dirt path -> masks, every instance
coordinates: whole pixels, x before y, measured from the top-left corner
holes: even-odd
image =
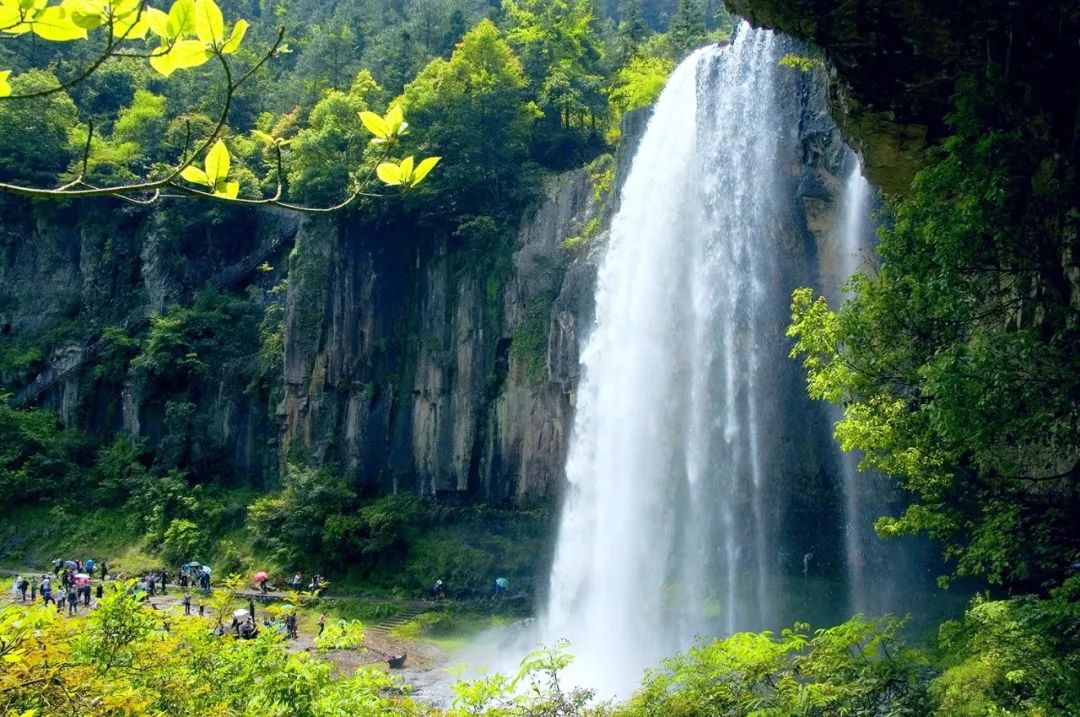
[[[400,676],[414,688],[414,696],[423,699],[430,698],[442,701],[448,677],[445,669],[449,664],[449,656],[437,646],[427,642],[399,639],[393,636],[392,629],[406,620],[430,610],[433,606],[424,601],[412,601],[406,607],[406,611],[365,629],[365,639],[361,648],[356,650],[332,650],[317,653],[321,657],[334,663],[340,672],[350,675],[362,666],[373,666]],[[267,605],[282,602],[288,593],[262,593],[258,591],[237,593],[235,609],[248,609],[249,598],[254,602],[256,622],[261,625]],[[158,593],[146,601],[155,609],[165,614],[178,615],[183,613],[182,599],[186,590],[169,584],[166,594]],[[289,651],[315,653],[315,631],[306,630],[302,624],[298,630],[299,638],[286,642]],[[0,605],[17,604],[29,605],[30,600],[23,604],[7,585],[0,594]],[[407,654],[404,669],[390,670],[387,661],[388,656]],[[196,591],[192,591],[191,612],[197,617],[201,595]],[[14,576],[18,574],[41,576],[43,572],[0,570],[0,574]],[[92,595],[90,607],[78,604],[78,615],[84,615],[86,610],[95,608],[97,600]],[[374,598],[334,596],[333,600],[374,600]],[[203,617],[209,623],[212,618],[207,612]],[[67,615],[68,609],[65,605],[62,613]],[[95,590],[100,581],[94,583]]]

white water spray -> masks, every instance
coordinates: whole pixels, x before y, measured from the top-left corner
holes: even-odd
[[[866,506],[863,501],[860,481],[871,480],[861,476],[858,471],[859,455],[851,452],[841,454],[842,484],[844,497],[845,521],[844,539],[849,581],[849,600],[851,612],[867,614],[883,603],[879,600],[872,601],[868,585],[867,564],[871,546],[867,542],[876,540],[870,524],[875,516],[866,514],[867,508],[880,509],[878,505]],[[872,245],[873,236],[870,215],[872,188],[863,175],[860,162],[852,156],[852,168],[845,182],[844,197],[841,274],[845,281],[861,268],[862,256]],[[834,413],[838,420],[842,413],[837,409]]]
[[[606,694],[626,694],[638,683],[643,669],[693,642],[695,635],[773,626],[778,556],[774,499],[770,491],[773,424],[779,401],[770,399],[777,364],[788,362],[782,331],[789,295],[778,286],[777,246],[790,201],[789,173],[797,161],[798,103],[785,101],[779,73],[783,41],[772,33],[743,26],[729,48],[703,48],[677,68],[657,105],[626,182],[598,278],[595,329],[583,352],[576,420],[567,466],[568,490],[561,521],[542,633],[547,641],[570,638],[580,681]]]

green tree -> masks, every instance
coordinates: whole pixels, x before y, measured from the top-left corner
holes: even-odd
[[[618,70],[608,91],[608,96],[615,116],[619,117],[626,112],[636,109],[650,106],[657,100],[665,85],[670,74],[674,68],[674,63],[670,60],[662,57],[638,55],[634,57],[625,65]]]
[[[336,555],[324,537],[328,533],[332,536],[340,534],[334,528],[342,522],[340,516],[347,515],[356,502],[356,497],[342,479],[327,472],[290,465],[287,469],[283,490],[279,493],[261,498],[248,507],[248,525],[259,545],[270,552],[276,562],[285,569],[313,556],[324,555],[331,559]]]
[[[356,76],[348,92],[329,90],[312,110],[307,126],[297,134],[287,161],[288,181],[292,192],[303,201],[314,203],[337,203],[358,180],[357,173],[361,168],[371,136],[357,120],[359,113],[369,110],[372,103],[380,97],[382,90],[366,70]]]
[[[38,101],[32,102],[0,101],[0,166],[0,182],[20,181],[44,186],[53,185],[78,154],[69,139],[77,125],[77,107],[66,92],[56,92]],[[30,94],[55,87],[59,81],[48,71],[34,70],[17,76],[10,82],[13,92]]]
[[[447,204],[433,206],[430,211],[456,217],[488,207],[500,214],[515,213],[528,189],[523,165],[527,159],[527,145],[538,111],[527,95],[527,79],[521,64],[496,26],[486,19],[465,36],[449,60],[434,60],[407,86],[399,100],[406,111],[424,130],[415,134],[428,152],[451,158],[430,183],[430,189],[445,198]]]
[[[645,20],[641,0],[624,0],[619,27],[619,37],[622,44],[624,55],[631,55],[635,48],[652,33]]]
[[[11,76],[11,70],[0,70],[0,105],[13,108],[5,125],[20,128],[7,136],[12,151],[6,156],[0,151],[0,191],[38,198],[66,198],[121,197],[138,204],[152,203],[164,193],[229,200],[253,206],[279,206],[297,210],[332,211],[348,205],[364,194],[359,188],[336,207],[310,208],[283,201],[284,177],[279,173],[274,194],[262,197],[250,187],[252,176],[234,163],[224,138],[234,108],[244,117],[244,102],[239,90],[270,60],[285,49],[283,28],[262,56],[240,51],[249,26],[243,18],[229,25],[215,0],[174,0],[167,12],[140,0],[61,0],[53,5],[49,0],[0,3],[0,40],[18,41],[29,36],[55,44],[88,40],[91,32],[103,36],[103,48],[71,77],[61,80],[32,72]],[[109,60],[116,58],[142,58],[162,78],[211,63],[220,73],[217,86],[200,80],[184,82],[188,97],[214,97],[218,106],[212,123],[202,135],[191,135],[191,125],[185,123],[185,139],[177,155],[159,167],[149,158],[133,154],[137,144],[120,138],[118,143],[96,142],[92,123],[79,139],[82,159],[73,165],[64,185],[52,188],[62,167],[53,172],[35,163],[24,142],[32,144],[38,133],[25,120],[41,112],[41,103],[50,111],[67,96],[65,91],[88,82]],[[352,54],[348,47],[354,36],[351,27],[340,28],[326,37],[331,59],[331,82],[344,75],[344,65],[337,60]],[[146,125],[157,108],[149,94],[135,95],[127,114],[127,130],[140,123]],[[276,156],[272,166],[280,168],[281,138],[261,136]],[[158,46],[142,54],[129,51],[129,43],[150,41]],[[70,152],[49,153],[47,161],[70,163]],[[39,140],[55,144],[55,128],[46,125]],[[401,192],[414,187],[422,178],[418,172],[411,182],[395,183]],[[91,162],[92,152],[105,148],[105,158]],[[9,175],[16,166],[30,173]],[[77,112],[66,113],[72,125]],[[238,169],[230,178],[229,168]]]
[[[1080,453],[1080,346],[1074,301],[1065,274],[1069,241],[1060,230],[1067,190],[1041,158],[1046,156],[1045,134],[1015,116],[1009,97],[993,82],[963,88],[952,121],[956,133],[915,181],[911,195],[896,203],[894,223],[881,232],[881,268],[855,276],[850,286],[855,295],[836,313],[806,290],[795,293],[791,334],[799,338],[794,353],[804,355],[811,395],[844,406],[844,419],[835,430],[844,448],[865,451],[864,465],[899,478],[914,501],[901,516],[881,519],[880,533],[924,532],[941,541],[960,575],[975,575],[1025,591],[1059,583],[1080,555],[1080,487],[1077,458]]]
[[[704,8],[700,0],[679,0],[676,11],[671,20],[669,27],[669,38],[678,60],[684,57],[704,43],[707,37],[706,19]]]
[[[867,620],[856,617],[840,625],[811,632],[806,624],[783,630],[780,635],[743,633],[704,643],[666,661],[663,667],[647,674],[644,683],[627,705],[615,711],[619,717],[666,715],[673,717],[722,717],[728,715],[796,715],[800,717],[904,715],[928,714],[927,692],[920,675],[927,665],[926,657],[909,647],[899,634],[904,623],[894,618]]]

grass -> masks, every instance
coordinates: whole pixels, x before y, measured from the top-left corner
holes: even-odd
[[[471,608],[460,608],[451,604],[441,610],[424,613],[394,628],[390,633],[393,638],[404,640],[421,640],[435,644],[444,650],[449,651],[465,646],[475,636],[487,630],[509,624],[513,618],[503,615],[477,611]]]
[[[80,513],[66,511],[60,507],[49,508],[33,506],[8,511],[0,528],[0,564],[18,569],[27,567],[47,569],[54,559],[80,559],[93,558],[100,564],[103,559],[108,563],[111,572],[124,572],[133,573],[161,566],[161,560],[150,553],[142,537],[132,532],[117,511],[98,510]]]
[[[16,569],[31,568],[48,569],[54,559],[94,559],[99,565],[104,559],[114,575],[121,572],[134,574],[164,567],[166,560],[152,549],[145,536],[130,528],[122,511],[101,509],[80,512],[62,507],[27,506],[7,511],[0,526],[0,566]],[[230,573],[249,574],[258,566],[250,535],[238,527],[215,541],[215,548],[205,556],[193,556],[208,561],[222,577]]]

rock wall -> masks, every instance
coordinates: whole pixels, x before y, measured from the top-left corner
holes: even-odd
[[[262,214],[229,219],[213,216],[202,226],[177,225],[174,213],[119,211],[87,223],[72,215],[39,221],[33,243],[10,231],[0,272],[7,298],[0,302],[0,324],[17,333],[36,333],[57,325],[68,310],[79,316],[83,327],[55,349],[51,359],[75,361],[81,347],[106,325],[118,325],[135,307],[146,306],[154,313],[187,300],[211,275],[286,232],[297,234],[291,256],[276,258],[272,272],[250,280],[264,289],[287,276],[282,385],[260,393],[222,384],[205,391],[198,408],[213,439],[254,485],[273,484],[286,461],[337,469],[367,492],[404,491],[525,506],[556,500],[561,487],[579,372],[578,351],[592,323],[595,275],[617,199],[593,186],[602,170],[625,176],[649,111],[627,117],[622,152],[602,165],[548,178],[540,204],[497,242],[470,247],[459,238],[409,227],[408,217],[384,218],[378,223],[347,215],[301,219]],[[826,89],[807,78],[797,82],[804,110],[799,129],[804,151],[796,176],[798,226],[786,240],[793,257],[786,283],[821,285],[836,281],[840,176],[849,160],[836,127],[825,112]],[[85,370],[49,392],[44,401],[67,421],[161,440],[165,429],[161,401],[141,394],[137,384],[101,388]],[[45,285],[56,291],[36,292],[32,287]]]
[[[836,71],[832,102],[850,143],[862,154],[870,180],[887,191],[904,193],[924,160],[924,149],[949,132],[946,121],[958,77],[1000,73],[1026,88],[1031,106],[1065,151],[1074,150],[1080,88],[1075,81],[1075,67],[1080,66],[1080,9],[1075,2],[1018,3],[999,0],[958,0],[947,2],[920,0],[724,0],[730,10],[757,25],[774,28],[813,43],[824,51]]]
[[[591,252],[562,246],[563,242],[601,216],[587,169],[549,179],[541,206],[519,226],[509,249],[509,267],[485,272],[463,265],[448,239],[390,241],[383,235],[335,219],[304,222],[291,263],[285,346],[285,397],[280,410],[284,425],[283,450],[288,457],[339,467],[356,483],[374,490],[407,490],[430,494],[466,494],[496,502],[528,503],[545,499],[559,482],[576,379],[577,347],[586,324],[580,319],[581,305],[591,299]]]
[[[0,338],[4,351],[20,351],[29,346],[42,354],[37,362],[28,362],[25,370],[8,369],[0,384],[16,392],[43,368],[83,366],[54,385],[34,404],[56,411],[65,424],[82,428],[107,440],[121,431],[149,439],[152,445],[161,439],[159,399],[145,395],[137,384],[106,380],[95,373],[95,364],[80,364],[83,351],[100,337],[104,328],[133,326],[136,317],[160,315],[170,305],[190,303],[194,295],[255,252],[262,243],[271,244],[295,231],[295,221],[278,213],[233,212],[215,208],[196,214],[185,213],[183,204],[162,203],[149,212],[116,202],[92,202],[63,207],[0,199]],[[268,476],[276,480],[277,455],[266,447],[276,444],[277,432],[264,395],[240,386],[211,383],[198,402],[212,443],[231,458],[234,468],[258,485]],[[250,273],[224,289],[244,291],[249,286],[271,286],[285,274],[281,265],[274,270]],[[145,335],[146,323],[131,331],[133,336]]]

